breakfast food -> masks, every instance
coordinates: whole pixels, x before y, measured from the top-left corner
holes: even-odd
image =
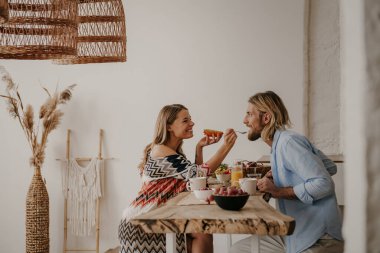
[[[226,210],[230,210],[237,211],[244,207],[247,202],[250,195],[241,189],[232,186],[230,187],[223,187],[219,189],[214,191],[213,196],[216,203],[219,207]]]
[[[214,190],[215,189],[206,188],[202,188],[202,189],[194,191],[195,196],[199,199],[205,201],[209,204],[214,200],[213,194]]]
[[[229,186],[231,187],[222,187],[214,190],[214,195],[231,196],[245,195],[249,194],[245,192],[240,188],[233,186]]]
[[[229,169],[228,170],[228,166],[227,164],[223,164],[223,163],[218,167],[219,168],[215,170],[215,173],[216,175],[221,174],[229,174],[231,173]]]
[[[205,201],[208,203],[210,203],[212,201],[212,197],[211,197],[213,193],[213,190],[208,188],[201,188],[203,189],[195,190],[193,192],[196,198],[200,200]]]
[[[221,131],[209,129],[204,129],[203,133],[207,136],[210,137],[214,136],[215,137],[219,137],[223,135],[223,132]]]

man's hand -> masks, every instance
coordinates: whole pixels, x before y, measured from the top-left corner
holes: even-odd
[[[270,193],[270,190],[273,190],[277,187],[274,185],[272,172],[271,170],[267,172],[262,179],[259,179],[257,183],[257,188],[262,192],[266,192]]]
[[[275,192],[277,188],[274,184],[273,179],[268,177],[267,176],[268,172],[263,178],[258,180],[257,185],[258,188],[260,192],[268,192],[272,194],[273,196],[273,192]]]
[[[266,177],[272,180],[273,182],[273,179],[272,170],[270,170],[263,176]]]
[[[272,197],[276,198],[293,199],[297,199],[297,197],[294,192],[293,187],[276,187],[273,180],[272,171],[268,171],[265,176],[261,179],[258,180],[257,185],[258,188],[260,192],[266,193],[270,193]]]

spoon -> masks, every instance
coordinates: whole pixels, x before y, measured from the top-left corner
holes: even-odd
[[[246,131],[234,131],[241,134],[246,134],[248,132]]]

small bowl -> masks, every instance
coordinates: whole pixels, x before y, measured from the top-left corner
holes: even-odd
[[[212,195],[214,191],[211,189],[208,189],[204,190],[194,190],[193,192],[197,199],[204,201],[208,201],[206,200]]]
[[[219,182],[222,183],[230,181],[231,177],[231,174],[216,174],[216,177]]]
[[[215,190],[220,188],[224,186],[223,185],[222,183],[218,183],[214,184],[209,184],[209,188],[213,190],[215,193]]]
[[[243,194],[245,195],[234,195],[230,196],[222,195],[213,195],[215,201],[220,208],[227,210],[232,210],[236,211],[239,210],[244,207],[247,202],[249,195],[247,194]]]

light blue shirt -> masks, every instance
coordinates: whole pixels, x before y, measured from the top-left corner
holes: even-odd
[[[343,241],[341,232],[342,224],[342,218],[337,203],[334,183],[331,177],[337,170],[336,165],[319,150],[304,136],[288,130],[277,130],[274,136],[271,154],[271,161],[274,184],[278,187],[292,187],[298,199],[291,200],[283,199],[278,199],[279,207],[281,212],[295,218],[295,229],[293,234],[285,237],[286,249],[286,253],[298,253],[310,247],[325,234],[328,234],[334,238]]]

